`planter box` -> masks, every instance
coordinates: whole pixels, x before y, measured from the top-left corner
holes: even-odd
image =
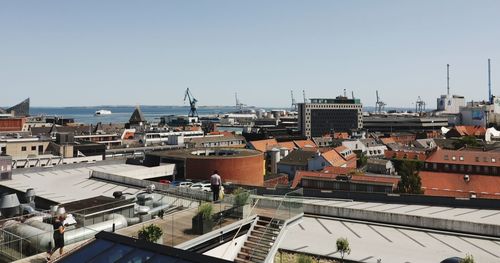
[[[202,215],[197,215],[192,218],[192,230],[194,234],[196,234],[201,235],[209,232],[212,231],[213,226],[213,222],[212,219],[204,219]]]
[[[237,207],[234,208],[233,216],[237,218],[243,219],[244,218],[248,218],[246,217],[250,216],[251,208],[250,204],[245,204],[245,205]]]

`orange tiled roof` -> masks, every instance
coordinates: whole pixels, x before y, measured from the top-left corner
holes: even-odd
[[[312,140],[308,139],[306,140],[295,140],[293,141],[298,148],[317,148],[317,146]]]
[[[291,141],[287,141],[289,142],[278,142],[278,144],[280,147],[284,147],[290,150],[293,150],[295,148],[295,144]]]
[[[302,171],[297,171],[291,187],[295,189],[300,182],[302,178],[309,177],[316,178],[335,179],[339,175],[345,175],[355,170],[351,168],[339,167],[332,167],[337,169],[330,169],[333,170],[338,170],[338,173],[326,172],[324,170],[320,172]],[[395,188],[399,180],[397,177],[376,176],[364,175],[351,175],[351,181],[360,182],[368,182],[385,183],[392,184]]]
[[[341,174],[343,175],[348,174],[353,171],[355,170],[355,168],[345,167],[327,166],[326,167],[325,166],[321,172],[325,173],[336,174]]]
[[[484,136],[486,132],[486,130],[484,127],[478,126],[456,126],[451,130],[455,130],[462,136]]]
[[[341,155],[341,157],[345,159],[347,161],[351,160],[355,158],[356,158],[356,156],[351,150],[351,154],[344,156],[340,154],[345,151],[349,151],[349,148],[348,148],[344,146],[337,146],[339,147],[335,147],[334,149],[337,153]]]
[[[334,150],[332,150],[322,153],[323,158],[329,162],[332,166],[340,166],[345,165],[346,161],[344,159],[338,152]]]
[[[457,164],[468,165],[493,166],[500,167],[500,152],[493,152],[471,151],[464,151],[448,150],[438,149],[432,153],[426,160],[426,162],[433,163]]]
[[[250,143],[254,149],[259,150],[257,151],[265,152],[269,150],[269,148],[276,147],[278,144],[279,143],[275,140],[277,139],[265,139],[267,140],[263,140],[251,141]]]
[[[334,138],[339,139],[349,139],[349,134],[346,132],[335,132],[334,134]]]
[[[489,198],[500,199],[500,176],[476,175],[469,175],[470,181],[466,182],[463,174],[451,173],[444,173],[425,171],[421,171],[419,174],[421,178],[423,191],[425,195],[443,196],[462,197],[469,197],[471,193],[475,193],[478,198]]]
[[[393,139],[395,138],[389,137],[387,138],[380,138],[380,140],[381,140],[383,144],[395,143],[397,142]]]

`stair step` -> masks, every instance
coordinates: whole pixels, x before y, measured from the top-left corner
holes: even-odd
[[[241,252],[238,253],[238,258],[242,259],[251,260],[255,259],[263,261],[265,260],[266,256],[264,256],[256,254]]]
[[[278,234],[280,232],[276,231],[267,231],[257,230],[255,229],[251,231],[250,235],[259,236],[264,236],[273,237],[275,238]]]
[[[241,249],[241,252],[251,253],[255,251],[255,253],[258,253],[265,254],[269,253],[270,249],[267,249],[258,247],[252,248],[243,246]]]
[[[244,246],[252,248],[261,248],[266,249],[272,247],[274,243],[272,242],[260,242],[260,243],[253,241],[247,240],[246,242],[245,240]]]
[[[263,244],[274,243],[275,241],[275,240],[271,238],[263,237],[252,236],[248,236],[247,240],[255,242],[259,244],[265,243]]]

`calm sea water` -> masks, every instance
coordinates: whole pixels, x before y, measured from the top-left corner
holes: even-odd
[[[30,113],[32,116],[44,114],[53,116],[54,115],[67,118],[74,118],[76,122],[88,124],[95,124],[99,122],[106,123],[127,123],[136,107],[134,106],[98,106],[96,107],[30,107]],[[189,112],[189,107],[177,106],[141,106],[141,109],[145,117],[148,121],[159,121],[161,116],[170,115],[187,115]],[[198,113],[200,116],[207,115],[211,115],[230,112],[236,109],[233,107],[202,107],[198,109]],[[94,116],[94,113],[99,110],[110,110],[113,114],[102,116]]]
[[[132,114],[135,109],[135,106],[97,106],[93,107],[30,107],[30,113],[32,116],[44,114],[45,115],[58,116],[68,118],[73,118],[76,122],[88,124],[95,124],[99,122],[106,123],[127,123]],[[145,117],[149,121],[159,121],[161,116],[170,115],[187,115],[189,112],[189,106],[141,106],[141,109]],[[226,113],[236,111],[235,107],[227,106],[221,106],[217,107],[202,107],[198,108],[198,114],[201,116],[212,115]],[[101,116],[95,117],[94,113],[99,110],[109,110],[113,113],[110,115]],[[393,108],[388,108],[385,110],[411,110],[413,109]],[[364,107],[364,111],[373,111],[374,107]],[[266,110],[279,109],[277,108],[263,108]]]

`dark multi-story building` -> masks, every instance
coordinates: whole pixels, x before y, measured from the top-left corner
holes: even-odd
[[[349,99],[346,97],[339,96],[338,98],[332,99],[321,98],[311,99],[309,103],[299,103],[298,109],[299,111],[299,128],[302,134],[303,135],[309,138],[314,137],[318,137],[335,132],[347,131],[359,129],[363,128],[362,105],[359,99]]]

